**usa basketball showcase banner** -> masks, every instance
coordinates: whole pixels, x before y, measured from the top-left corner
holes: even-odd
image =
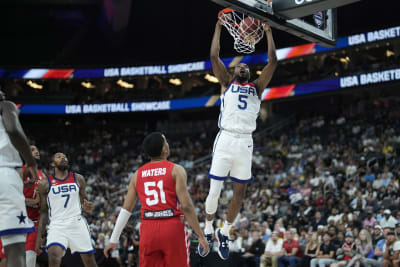
[[[220,105],[220,99],[217,94],[212,96],[172,100],[145,102],[112,103],[73,105],[36,105],[34,104],[18,105],[22,114],[77,114],[121,113],[138,112],[146,112],[187,109],[196,108],[214,107]],[[369,85],[383,83],[400,81],[400,69],[391,69],[374,72],[360,74],[299,84],[295,84],[265,89],[262,95],[263,101],[304,95],[342,89],[352,88]]]

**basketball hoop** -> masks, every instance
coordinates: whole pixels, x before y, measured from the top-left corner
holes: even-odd
[[[264,34],[263,23],[255,18],[246,16],[230,8],[227,8],[220,11],[218,15],[219,20],[223,24],[230,34],[234,39],[234,48],[237,52],[249,54],[255,52],[255,45],[263,38]]]

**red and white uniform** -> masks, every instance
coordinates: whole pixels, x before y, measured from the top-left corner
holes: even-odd
[[[172,170],[175,164],[169,161],[165,160],[160,162],[151,162],[146,164],[139,168],[137,173],[136,190],[142,206],[141,213],[141,217],[142,221],[140,229],[140,235],[141,235],[139,247],[140,259],[140,267],[177,266],[190,266],[189,261],[189,239],[183,221],[183,214],[180,208],[176,193],[176,185],[172,175]]]
[[[33,221],[35,228],[36,231],[28,234],[27,236],[25,250],[28,251],[30,250],[35,251],[35,245],[37,234],[39,217],[40,213],[40,207],[38,202],[38,206],[37,208],[27,207],[27,214],[29,218]],[[45,176],[42,171],[38,170],[37,175],[37,179],[34,185],[24,188],[24,194],[25,198],[30,198],[34,199],[38,196],[36,195],[38,194],[36,190],[38,186],[39,181],[43,178],[45,178]],[[26,167],[26,166],[24,165],[22,169],[24,172]]]

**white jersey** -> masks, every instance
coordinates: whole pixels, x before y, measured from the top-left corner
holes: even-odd
[[[2,117],[0,114],[0,167],[8,167],[13,168],[18,167],[22,167],[22,161],[16,149],[11,142],[11,141],[6,131],[2,121]]]
[[[79,185],[75,178],[75,174],[73,172],[69,172],[67,177],[62,180],[56,178],[52,175],[48,175],[49,185],[49,190],[47,199],[49,211],[49,217],[51,223],[55,221],[62,222],[63,220],[81,215],[81,205],[79,193]]]
[[[256,128],[256,121],[259,113],[261,101],[254,83],[250,82],[241,83],[235,80],[229,84],[226,90],[221,96],[221,108],[218,125],[220,129],[235,133],[246,134],[251,134]]]

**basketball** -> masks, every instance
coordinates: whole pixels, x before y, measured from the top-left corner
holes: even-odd
[[[251,17],[245,17],[247,18],[243,19],[239,25],[239,30],[241,33],[245,33],[251,35],[256,32],[261,24],[262,24],[261,21]]]

